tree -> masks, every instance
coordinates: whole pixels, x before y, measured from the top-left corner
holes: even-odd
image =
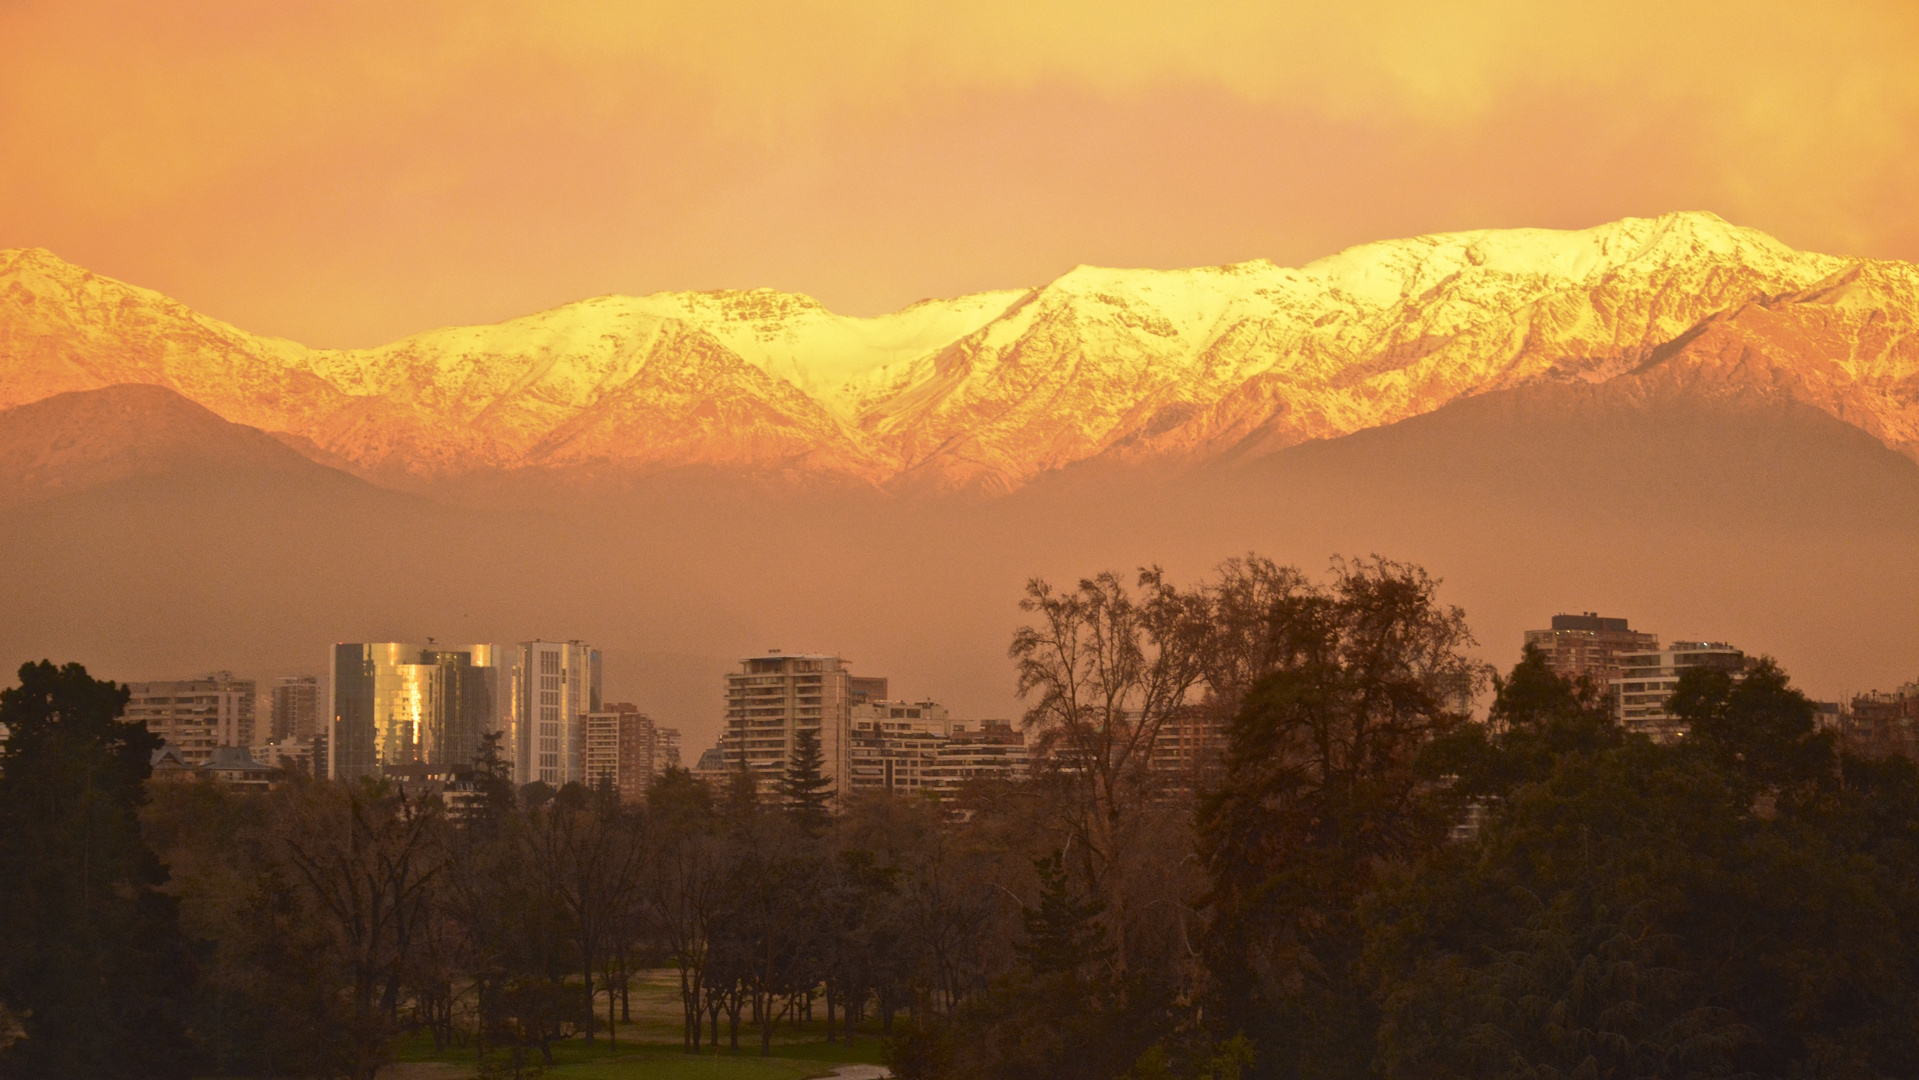
[[[1777,670],[1763,663],[1750,690],[1711,672],[1682,678],[1681,708],[1704,727],[1678,743],[1661,745],[1616,729],[1602,738],[1564,708],[1565,696],[1521,669],[1504,684],[1512,713],[1528,717],[1485,740],[1486,776],[1516,777],[1492,803],[1477,837],[1433,851],[1403,875],[1388,875],[1364,907],[1369,963],[1383,1008],[1375,1070],[1386,1077],[1481,1076],[1795,1077],[1896,1075],[1910,1070],[1918,952],[1909,926],[1918,894],[1919,772],[1910,763],[1820,762],[1809,709]],[[1510,690],[1529,680],[1540,694]]]
[[[399,1011],[404,975],[436,899],[434,888],[447,866],[446,847],[438,841],[443,820],[438,799],[414,799],[379,782],[358,786],[317,784],[282,792],[280,835],[289,879],[297,883],[311,917],[325,930],[328,952],[343,981],[335,1037],[341,1071],[354,1080],[370,1080],[389,1057],[391,1040],[406,1027]]]
[[[817,836],[829,823],[832,780],[822,775],[823,755],[818,730],[801,728],[795,731],[793,755],[778,785],[783,805],[790,818],[808,835]]]
[[[1425,747],[1466,720],[1461,707],[1479,681],[1479,669],[1461,651],[1472,642],[1460,610],[1436,602],[1437,583],[1418,567],[1376,559],[1337,563],[1329,586],[1278,591],[1268,614],[1272,671],[1257,681],[1229,728],[1224,777],[1199,806],[1199,854],[1211,880],[1207,957],[1215,982],[1215,1018],[1224,1034],[1247,1033],[1259,1049],[1259,1075],[1361,1076],[1370,1057],[1376,1014],[1361,966],[1364,943],[1358,908],[1384,867],[1427,851],[1446,838],[1447,816],[1424,798],[1430,787],[1414,766]]]
[[[1075,840],[1072,856],[1091,891],[1103,900],[1114,935],[1116,965],[1127,965],[1127,878],[1139,853],[1139,827],[1154,794],[1150,758],[1162,727],[1185,709],[1203,672],[1200,649],[1209,625],[1205,596],[1168,585],[1158,567],[1140,571],[1135,592],[1110,571],[1081,581],[1073,591],[1058,591],[1041,579],[1030,580],[1020,609],[1038,616],[1037,623],[1018,628],[1008,652],[1017,664],[1019,696],[1033,699],[1023,725],[1037,736],[1041,759],[1051,764],[1055,781],[1074,789],[1066,823]]]
[[[727,877],[727,868],[721,847],[711,789],[682,768],[667,769],[647,791],[647,807],[655,831],[645,890],[658,936],[678,974],[683,1013],[683,1044],[688,1053],[697,1053],[701,1043],[701,1020],[710,947]]]
[[[1837,761],[1832,734],[1815,731],[1813,702],[1795,688],[1774,660],[1766,657],[1737,680],[1726,670],[1698,666],[1683,671],[1669,701],[1669,710],[1688,725],[1690,741],[1713,754],[1727,775],[1738,777],[1752,796],[1799,801],[1835,776]]]
[[[1554,673],[1540,649],[1529,644],[1508,677],[1493,676],[1494,698],[1485,724],[1464,725],[1437,737],[1422,755],[1421,772],[1443,789],[1453,801],[1455,814],[1486,808],[1488,801],[1507,798],[1520,784],[1544,781],[1560,757],[1573,753],[1595,753],[1622,745],[1626,735],[1613,716],[1610,700],[1588,679],[1571,680]]]
[[[335,1029],[340,978],[324,927],[307,906],[279,848],[278,809],[286,791],[266,795],[235,791],[214,782],[150,784],[150,801],[142,811],[143,833],[170,870],[169,892],[178,897],[181,928],[192,949],[197,973],[190,1025],[207,1075],[324,1075],[337,1063]],[[297,775],[285,781],[291,789],[304,789],[313,782]]]
[[[532,829],[528,833],[533,863],[542,881],[555,892],[569,915],[577,949],[587,1009],[585,1017],[587,1042],[594,1042],[595,971],[605,951],[614,941],[616,928],[625,919],[641,881],[645,850],[638,818],[623,811],[611,789],[596,793],[575,785],[568,785],[542,810],[535,813]]]
[[[45,661],[19,668],[20,685],[0,692],[0,722],[10,731],[0,758],[0,982],[0,1002],[22,1035],[0,1052],[0,1077],[183,1077],[191,1074],[196,1059],[183,1025],[193,969],[179,929],[176,900],[161,891],[168,873],[142,836],[138,818],[152,754],[162,743],[142,725],[119,720],[129,697],[126,688],[90,677],[78,663],[58,668]]]
[[[1126,993],[1112,962],[1116,949],[1103,916],[1104,902],[1086,889],[1082,876],[1070,870],[1061,852],[1032,861],[1037,883],[1036,901],[1020,906],[1021,938],[1015,945],[1018,966],[995,981],[989,992],[964,1004],[954,1024],[925,1016],[907,1037],[896,1042],[889,1057],[897,1074],[908,1080],[948,1077],[988,1077],[997,1080],[1104,1080],[1121,1075],[1152,1043],[1163,1022],[1148,995]]]

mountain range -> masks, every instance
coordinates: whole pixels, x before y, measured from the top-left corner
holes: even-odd
[[[1629,377],[1676,388],[1705,383],[1806,403],[1919,460],[1919,267],[1804,253],[1705,213],[1679,213],[1571,232],[1532,230],[1460,233],[1364,245],[1294,270],[1262,261],[1176,271],[1077,268],[1038,288],[926,301],[875,319],[836,316],[808,297],[765,290],[599,297],[491,326],[436,329],[372,350],[321,350],[246,333],[152,292],[85,272],[40,249],[0,252],[0,408],[122,383],[162,385],[226,419],[271,433],[312,457],[388,485],[417,488],[481,474],[643,475],[687,467],[887,489],[1002,494],[1084,462],[1183,466],[1263,457],[1288,447],[1394,423],[1479,394],[1538,384],[1596,384]]]
[[[1259,262],[1177,271],[1077,268],[1040,287],[921,302],[877,319],[837,316],[806,297],[763,290],[596,298],[492,326],[432,330],[377,349],[321,350],[244,332],[151,291],[92,274],[39,249],[0,252],[0,656],[83,660],[117,678],[168,677],[221,667],[261,674],[323,671],[327,641],[584,637],[608,650],[608,689],[683,727],[694,750],[716,726],[719,677],[742,652],[770,646],[844,653],[906,695],[944,700],[963,716],[1017,716],[1004,652],[1023,582],[1159,563],[1186,580],[1250,549],[1314,570],[1331,554],[1381,554],[1425,563],[1466,610],[1489,661],[1510,665],[1521,633],[1559,611],[1602,610],[1671,638],[1715,638],[1774,655],[1818,694],[1896,685],[1919,672],[1919,266],[1799,252],[1708,214],[1681,213],[1582,230],[1460,233],[1365,245],[1294,270]]]

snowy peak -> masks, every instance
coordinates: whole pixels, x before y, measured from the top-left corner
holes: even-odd
[[[598,297],[490,326],[438,328],[371,350],[318,350],[245,333],[152,292],[91,274],[38,250],[0,253],[0,407],[123,382],[166,386],[229,420],[283,433],[373,477],[417,483],[479,471],[566,468],[642,470],[705,466],[908,488],[1010,491],[1045,473],[1087,461],[1196,463],[1249,456],[1395,422],[1476,394],[1539,382],[1629,380],[1779,396],[1811,404],[1919,457],[1919,276],[1912,265],[1807,254],[1707,213],[1678,213],[1573,231],[1527,229],[1454,233],[1365,244],[1294,269],[1262,260],[1182,271],[1077,267],[1040,287],[926,301],[874,319],[835,315],[810,297],[764,290]]]

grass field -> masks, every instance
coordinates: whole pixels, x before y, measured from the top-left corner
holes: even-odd
[[[802,1027],[783,1023],[773,1037],[772,1056],[760,1057],[757,1031],[742,1023],[739,1051],[726,1050],[724,1024],[721,1048],[690,1056],[681,1047],[681,1013],[674,973],[658,970],[635,980],[632,993],[632,1022],[619,1024],[616,1042],[609,1044],[603,1029],[591,1048],[580,1038],[553,1043],[554,1064],[543,1075],[576,1080],[798,1080],[827,1076],[843,1065],[876,1065],[881,1061],[882,1043],[876,1032],[861,1031],[852,1044],[825,1041],[822,1020]],[[436,1052],[429,1037],[417,1036],[400,1047],[395,1066],[381,1073],[402,1080],[452,1080],[474,1074],[473,1048],[456,1046]]]

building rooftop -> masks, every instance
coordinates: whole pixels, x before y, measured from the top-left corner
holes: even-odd
[[[1622,618],[1602,617],[1593,611],[1580,614],[1559,614],[1552,616],[1550,629],[1599,632],[1603,631],[1624,632],[1630,630],[1629,620]]]

